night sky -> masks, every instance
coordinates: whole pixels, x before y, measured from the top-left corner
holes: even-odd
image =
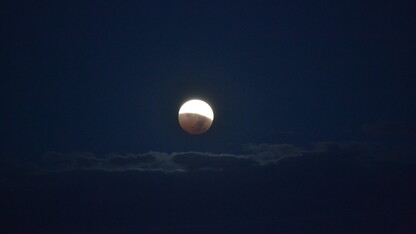
[[[130,1],[5,1],[0,4],[0,108],[1,137],[0,146],[0,231],[7,233],[416,233],[416,227],[416,30],[416,4],[411,1],[188,1]],[[195,136],[183,131],[178,122],[178,110],[185,101],[196,98],[206,100],[213,108],[215,117],[212,127],[206,133]]]

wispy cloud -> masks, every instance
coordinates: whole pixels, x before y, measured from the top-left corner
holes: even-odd
[[[235,170],[252,168],[278,164],[283,159],[297,157],[309,157],[330,154],[334,157],[342,155],[353,158],[359,157],[364,158],[370,155],[365,145],[356,143],[346,143],[320,142],[311,149],[306,149],[288,144],[248,144],[244,146],[246,152],[242,154],[222,154],[206,152],[178,152],[168,153],[153,151],[140,154],[110,154],[103,156],[98,156],[92,153],[86,152],[75,152],[69,153],[53,152],[49,152],[30,164],[32,171],[57,171],[80,170],[95,170],[122,171],[127,170],[150,171],[177,172],[182,172],[211,169],[216,170]]]

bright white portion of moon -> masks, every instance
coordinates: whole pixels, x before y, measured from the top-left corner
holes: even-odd
[[[182,105],[179,111],[179,114],[186,113],[193,113],[201,115],[206,117],[212,120],[214,119],[214,116],[212,108],[205,102],[201,100],[194,99],[194,100],[187,101],[187,102]]]
[[[211,127],[214,117],[213,111],[211,107],[205,102],[201,100],[194,99],[186,102],[181,107],[178,114],[178,118],[180,125],[182,129],[190,134],[195,135],[201,134],[207,131]]]

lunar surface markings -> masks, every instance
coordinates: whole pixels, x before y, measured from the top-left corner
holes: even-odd
[[[191,100],[182,105],[178,117],[180,125],[183,129],[185,131],[191,134],[196,135],[201,134],[207,131],[211,127],[213,120],[213,112],[210,106],[206,103],[200,100]]]

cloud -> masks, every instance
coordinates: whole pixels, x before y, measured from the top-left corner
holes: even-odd
[[[141,155],[129,154],[125,156],[117,155],[111,155],[107,160],[108,164],[116,166],[136,165],[142,164],[145,163],[151,163],[156,161],[156,158],[153,156],[148,154],[144,155]]]
[[[375,225],[379,225],[380,217],[406,217],[407,213],[415,211],[415,164],[381,161],[365,156],[371,155],[365,144],[350,142],[320,142],[309,149],[287,144],[249,144],[243,154],[220,154],[205,152],[179,152],[167,153],[153,151],[141,154],[112,154],[101,156],[90,153],[76,152],[68,153],[50,152],[29,164],[32,174],[11,177],[8,181],[0,180],[3,198],[2,217],[6,217],[5,223],[9,224],[10,230],[16,227],[24,227],[22,233],[29,232],[31,228],[63,232],[69,227],[71,232],[86,230],[99,233],[131,228],[134,233],[154,231],[154,227],[163,228],[161,232],[171,233],[171,227],[185,227],[191,223],[199,226],[210,225],[219,226],[234,222],[240,224],[255,222],[261,227],[267,220],[284,220],[272,227],[281,227],[290,223],[297,227],[302,227],[309,223],[327,226],[329,221],[338,219],[342,225],[346,218],[361,217],[360,224],[372,219]],[[20,172],[24,169],[16,170],[18,164],[14,162],[13,171]],[[306,226],[300,233],[309,231]],[[351,227],[347,221],[343,227]],[[188,232],[200,233],[199,229]],[[243,227],[238,233],[246,231]]]
[[[249,168],[257,165],[258,164],[255,160],[243,157],[244,156],[224,155],[219,155],[207,153],[191,152],[184,153],[177,153],[173,154],[173,162],[174,162],[190,170],[205,169],[240,169]]]
[[[245,150],[243,154],[219,154],[207,152],[178,152],[168,153],[153,151],[140,154],[110,154],[103,156],[98,156],[92,153],[86,152],[73,152],[69,153],[49,152],[38,159],[28,163],[20,163],[27,168],[29,164],[32,171],[59,171],[82,170],[96,170],[119,171],[133,170],[140,171],[182,172],[208,169],[221,170],[235,170],[253,168],[280,164],[282,160],[286,161],[291,158],[318,157],[327,156],[333,158],[338,158],[343,157],[352,160],[371,160],[371,153],[368,146],[364,144],[352,142],[341,143],[331,142],[319,142],[311,149],[306,149],[288,144],[248,144],[244,146]],[[19,163],[14,162],[13,167],[15,171],[19,167]],[[3,169],[8,167],[3,165]]]
[[[62,170],[102,169],[109,170],[145,169],[153,167],[156,168],[162,162],[161,155],[163,153],[151,152],[144,154],[128,154],[124,155],[116,154],[110,154],[103,157],[99,157],[91,153],[85,152],[61,153],[57,152],[49,152],[42,156],[39,162],[39,166],[44,169],[53,171]]]
[[[236,169],[256,166],[258,162],[254,160],[255,157],[244,155],[221,154],[217,154],[201,152],[176,152],[170,154],[154,151],[143,154],[128,154],[124,155],[116,154],[110,154],[103,157],[99,157],[91,153],[85,152],[86,153],[79,152],[69,153],[49,152],[41,157],[39,164],[40,168],[51,171],[70,170],[142,170],[179,171],[206,169]]]
[[[305,151],[302,149],[293,145],[287,144],[266,144],[249,144],[245,145],[245,150],[249,153],[248,156],[256,161],[261,165],[265,165],[273,163],[277,163],[280,160],[286,157],[294,157],[301,156]]]

